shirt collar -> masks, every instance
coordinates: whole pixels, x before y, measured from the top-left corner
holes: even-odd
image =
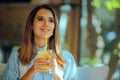
[[[34,47],[37,52],[40,51],[44,50],[44,47],[40,48],[36,45],[34,45]]]

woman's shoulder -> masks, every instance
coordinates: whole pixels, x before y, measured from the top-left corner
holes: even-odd
[[[65,60],[66,61],[70,61],[74,60],[74,58],[71,52],[67,50],[62,50],[62,55]]]
[[[16,58],[19,54],[20,48],[19,46],[14,46],[12,49],[11,53],[12,54],[10,55],[15,57],[16,55]]]
[[[19,52],[18,51],[14,51],[10,53],[12,54],[10,55],[18,56],[19,54]]]
[[[9,57],[9,59],[18,59],[18,55],[19,55],[18,51],[12,51]]]
[[[62,55],[65,56],[72,56],[72,53],[69,51],[65,49],[63,50],[62,51]]]

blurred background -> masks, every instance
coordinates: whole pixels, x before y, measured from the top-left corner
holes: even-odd
[[[6,63],[8,59],[10,54],[14,51],[15,51],[20,47],[23,33],[24,31],[26,20],[31,10],[36,6],[42,4],[48,4],[52,6],[56,11],[59,19],[60,33],[61,40],[63,49],[68,49],[73,55],[75,59],[78,66],[90,67],[107,65],[111,68],[110,69],[108,76],[108,80],[120,80],[120,0],[0,0],[0,63]]]

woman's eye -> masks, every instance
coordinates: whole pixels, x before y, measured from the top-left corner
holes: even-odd
[[[38,21],[42,21],[44,19],[42,18],[38,18]]]
[[[51,20],[48,21],[51,22],[51,23],[55,21],[51,19]]]

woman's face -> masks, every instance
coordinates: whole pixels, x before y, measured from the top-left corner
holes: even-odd
[[[52,12],[50,10],[46,9],[43,8],[43,9],[38,10],[38,11],[35,16],[34,19],[33,26],[33,30],[35,38],[40,38],[38,39],[43,38],[47,37],[47,38],[51,37],[51,36],[53,33],[55,25],[54,24],[54,18]]]

